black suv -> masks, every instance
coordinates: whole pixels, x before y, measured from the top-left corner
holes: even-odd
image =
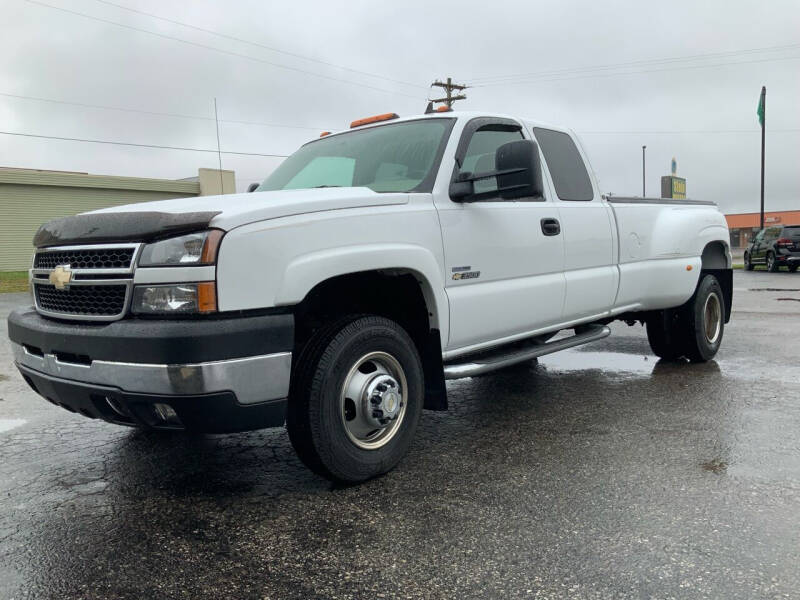
[[[769,227],[761,230],[750,243],[744,253],[744,265],[747,270],[753,270],[755,265],[764,264],[769,272],[777,272],[781,266],[785,266],[792,272],[796,271],[800,265],[800,225],[784,225]]]

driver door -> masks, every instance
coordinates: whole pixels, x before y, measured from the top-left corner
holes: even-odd
[[[541,197],[503,200],[498,192],[495,178],[475,181],[475,194],[461,203],[446,197],[437,197],[444,247],[446,290],[450,305],[450,333],[447,350],[458,350],[505,341],[560,322],[565,297],[564,256],[564,237],[559,228],[559,211],[550,198]],[[456,151],[457,165],[452,179],[465,172],[482,173],[495,170],[495,151],[503,144],[528,137],[519,123],[510,119],[475,118],[466,125]]]

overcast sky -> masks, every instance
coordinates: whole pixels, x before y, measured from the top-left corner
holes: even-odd
[[[405,115],[423,112],[432,80],[447,77],[473,85],[457,108],[506,113],[571,127],[580,134],[603,192],[641,195],[641,145],[647,145],[647,193],[659,196],[661,175],[668,174],[673,155],[691,198],[715,200],[725,212],[758,211],[760,138],[756,109],[761,85],[767,85],[767,209],[800,209],[800,4],[797,0],[743,1],[590,1],[510,2],[352,1],[174,0],[85,0],[4,0],[0,53],[0,131],[208,149],[216,148],[213,97],[218,98],[222,150],[286,155],[324,129],[344,129],[353,118],[390,111]],[[0,135],[0,166],[82,171],[118,175],[175,178],[194,176],[198,167],[217,167],[217,154],[93,144]],[[240,190],[273,170],[281,159],[224,154],[223,168],[235,169]],[[184,116],[165,116],[8,97],[21,96]]]

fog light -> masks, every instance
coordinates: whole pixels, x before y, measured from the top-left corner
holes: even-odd
[[[159,403],[155,403],[153,406],[153,411],[156,417],[161,423],[161,424],[178,427],[182,427],[182,423],[173,408],[167,404]]]

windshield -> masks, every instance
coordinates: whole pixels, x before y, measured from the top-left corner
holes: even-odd
[[[428,118],[353,131],[308,143],[288,158],[258,187],[257,191],[270,191],[303,188],[365,186],[377,192],[430,192],[447,138],[454,122],[451,118]]]

